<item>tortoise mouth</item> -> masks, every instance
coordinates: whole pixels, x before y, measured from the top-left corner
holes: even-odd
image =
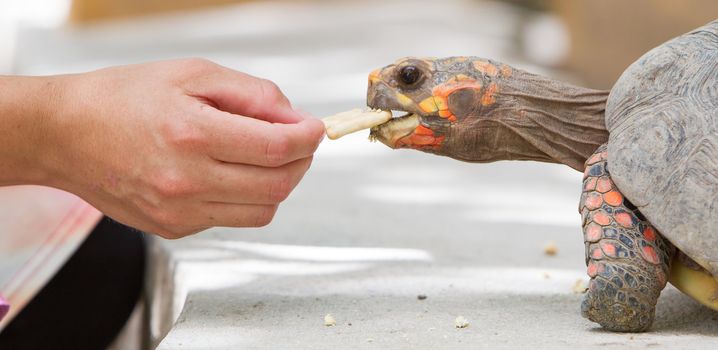
[[[404,137],[411,135],[418,126],[422,126],[435,132],[440,135],[445,135],[451,127],[451,122],[436,115],[430,115],[402,110],[392,109],[391,110],[393,116],[391,120],[377,126],[371,128],[369,139],[372,141],[379,141],[392,148],[396,148],[396,141]],[[380,109],[387,110],[386,108],[378,108]]]
[[[371,128],[369,138],[372,141],[378,141],[392,148],[396,148],[397,141],[402,138],[411,134],[420,124],[420,116],[414,113],[402,111],[404,114],[398,117],[394,117],[390,120],[377,126]],[[394,109],[391,114],[395,114]]]

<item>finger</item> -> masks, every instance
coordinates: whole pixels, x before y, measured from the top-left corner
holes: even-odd
[[[260,227],[268,225],[275,215],[278,205],[254,205],[236,204],[216,202],[205,202],[187,208],[186,210],[178,211],[174,214],[179,218],[170,223],[162,222],[153,222],[147,226],[150,228],[147,231],[168,239],[175,239],[184,237],[204,230],[209,228],[218,226],[231,227]]]
[[[149,208],[142,209],[135,207],[129,209],[122,205],[116,204],[116,201],[110,201],[108,204],[103,206],[103,212],[107,213],[111,212],[112,219],[119,222],[147,233],[155,234],[167,239],[174,239],[179,238],[205,230],[212,226],[202,225],[182,220],[188,216],[182,212],[177,212],[170,206],[163,206],[162,210],[148,209]]]
[[[170,227],[158,225],[153,223],[148,224],[149,229],[143,230],[143,232],[155,234],[163,238],[168,239],[177,239],[192,235],[211,228],[213,226],[200,226],[196,225],[184,226],[170,226]]]
[[[199,212],[207,212],[207,224],[213,226],[236,227],[262,227],[271,223],[278,208],[278,205],[240,205],[228,203],[209,202],[204,205],[204,209]]]
[[[193,82],[194,96],[210,100],[218,109],[230,113],[259,119],[274,123],[296,123],[306,118],[293,110],[288,99],[274,82],[256,77],[224,67],[217,65],[214,71]]]
[[[219,163],[213,170],[213,176],[207,176],[205,184],[209,189],[199,198],[209,202],[222,202],[238,204],[277,204],[287,199],[290,194],[301,180],[311,164],[312,158],[303,158],[295,161],[278,168],[268,168],[227,163]]]
[[[324,135],[324,127],[322,122],[314,118],[310,118],[294,124],[274,124],[250,118],[233,115],[208,107],[203,109],[207,123],[206,127],[208,135],[207,152],[211,158],[224,162],[248,164],[269,167],[275,167],[287,164],[293,161],[311,156],[316,150]]]
[[[180,236],[193,233],[202,228],[219,226],[230,227],[260,227],[265,226],[271,222],[277,210],[278,205],[260,205],[238,204],[218,202],[205,202],[198,205],[194,205],[182,213],[182,220],[174,225],[165,226],[169,232],[175,232]]]

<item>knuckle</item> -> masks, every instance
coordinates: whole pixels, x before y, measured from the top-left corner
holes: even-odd
[[[189,122],[173,120],[171,123],[168,123],[163,127],[162,132],[164,138],[167,143],[173,146],[184,150],[200,148],[204,143],[204,138],[201,129]]]
[[[207,59],[203,58],[193,57],[195,58],[188,58],[183,62],[188,68],[192,70],[205,71],[214,69],[217,65],[213,62]]]
[[[265,152],[265,156],[267,163],[271,166],[279,166],[287,163],[291,150],[291,146],[288,138],[281,134],[275,134],[271,139],[267,141]]]
[[[262,96],[264,101],[276,101],[283,100],[284,96],[279,87],[276,83],[270,80],[264,79],[260,79],[260,85]]]
[[[273,219],[278,207],[277,205],[271,205],[267,206],[262,206],[261,208],[254,217],[254,221],[252,224],[253,227],[263,227],[269,225]]]
[[[153,184],[154,191],[161,202],[167,199],[173,199],[193,194],[195,192],[194,187],[191,182],[181,175],[171,172],[167,172],[161,175],[158,175]]]

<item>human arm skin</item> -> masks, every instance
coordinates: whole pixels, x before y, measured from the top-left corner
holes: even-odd
[[[188,59],[109,68],[82,74],[45,77],[0,77],[0,185],[36,184],[54,187],[76,194],[117,221],[168,238],[177,238],[215,226],[246,227],[267,225],[272,219],[279,203],[286,199],[310,166],[313,154],[323,137],[324,129],[320,120],[304,117],[296,112],[275,84],[199,59]]]

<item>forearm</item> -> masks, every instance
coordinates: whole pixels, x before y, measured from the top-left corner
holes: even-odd
[[[27,184],[45,184],[48,176],[44,168],[45,140],[59,97],[57,85],[59,78],[49,77],[22,77],[0,76],[0,186]]]

